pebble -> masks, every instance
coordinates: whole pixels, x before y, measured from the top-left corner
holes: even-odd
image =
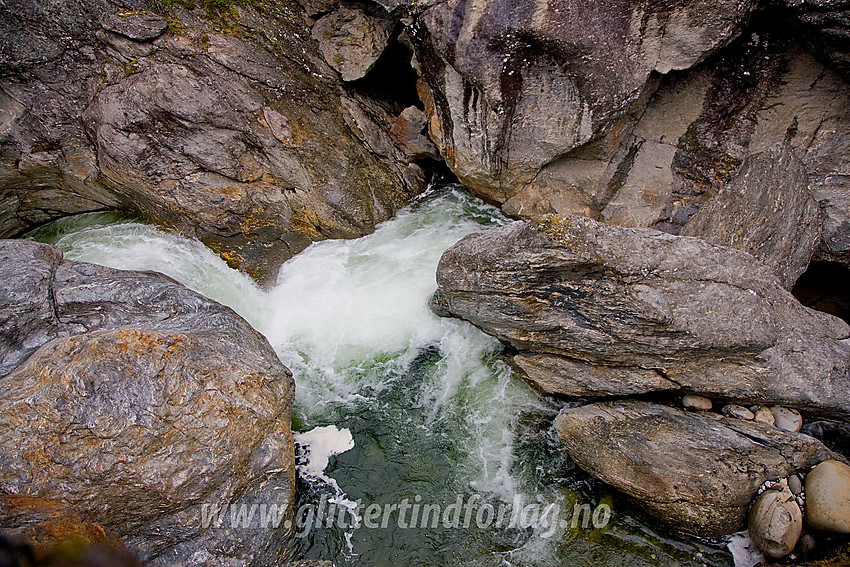
[[[796,410],[779,406],[771,406],[770,410],[775,419],[775,423],[777,428],[792,432],[799,432],[803,424],[803,420],[801,414]]]
[[[815,529],[843,533],[850,533],[850,467],[838,461],[828,460],[818,464],[805,478],[805,490],[807,514],[806,518],[808,525]]]
[[[761,494],[751,508],[748,520],[748,526],[750,537],[758,548],[767,555],[774,558],[784,557],[793,551],[802,533],[803,521],[803,515],[790,490],[785,486],[780,490],[770,489]]]
[[[765,406],[761,406],[755,411],[754,418],[755,422],[773,426],[777,425],[774,416],[770,409]]]
[[[682,397],[682,403],[685,408],[690,410],[707,411],[712,409],[712,401],[709,399],[702,396],[689,394]]]
[[[814,537],[810,534],[804,534],[800,539],[797,546],[797,551],[802,554],[808,553],[815,549],[816,545],[816,541]]]
[[[803,489],[802,481],[800,479],[797,475],[792,475],[787,479],[788,485],[791,491],[795,495],[799,495],[802,493]]]
[[[754,414],[748,408],[735,404],[730,404],[722,407],[722,413],[730,417],[750,421],[754,420]]]

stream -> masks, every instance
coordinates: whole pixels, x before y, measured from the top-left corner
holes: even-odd
[[[108,212],[69,217],[35,231],[29,237],[58,246],[68,258],[122,269],[159,271],[234,309],[266,337],[293,374],[297,385],[293,419],[299,463],[296,553],[301,557],[333,560],[337,566],[584,566],[733,565],[724,541],[688,537],[657,525],[636,511],[631,503],[578,470],[563,450],[551,425],[563,402],[538,395],[500,359],[501,344],[464,321],[435,317],[427,307],[435,286],[435,270],[441,254],[466,234],[510,222],[496,209],[481,202],[456,185],[444,185],[431,190],[368,236],[355,240],[317,242],[285,264],[273,289],[261,290],[248,277],[232,269],[199,242]],[[369,506],[381,513],[376,521],[368,522]],[[336,513],[336,521],[319,516],[321,509]]]

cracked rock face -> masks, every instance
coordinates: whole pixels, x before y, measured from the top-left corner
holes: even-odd
[[[571,396],[629,395],[648,392],[677,390],[750,403],[784,405],[826,415],[850,417],[850,327],[840,319],[803,307],[780,283],[771,270],[746,253],[691,238],[673,236],[648,229],[629,229],[603,224],[581,217],[552,216],[538,222],[522,221],[466,237],[442,255],[437,274],[438,289],[431,303],[436,313],[463,318],[518,350],[513,360],[546,391]]]
[[[144,11],[145,2],[64,1],[54,5],[23,2],[4,8],[0,56],[0,236],[9,237],[65,214],[110,208],[122,209],[202,240],[230,263],[264,283],[273,281],[281,263],[316,240],[367,235],[424,187],[422,176],[408,171],[413,166],[388,154],[377,157],[347,127],[340,80],[322,58],[308,30],[306,16],[294,0],[261,7],[241,3],[226,21],[204,17],[203,8],[190,11],[177,5],[163,16]]]
[[[447,0],[425,10],[409,31],[429,94],[430,131],[447,163],[465,185],[487,200],[502,203],[535,178],[543,167],[595,138],[639,102],[643,94],[654,89],[653,74],[689,68],[734,39],[756,3],[750,1],[720,2],[711,0],[646,3],[619,1],[604,3],[494,0],[483,2]]]
[[[278,506],[281,520],[292,517],[294,482],[294,454],[289,420],[294,388],[290,372],[279,361],[267,341],[233,312],[158,273],[121,271],[85,263],[65,261],[54,247],[25,241],[0,241],[0,259],[11,268],[0,273],[0,353],[2,357],[0,415],[0,493],[60,502],[84,521],[101,525],[123,539],[128,548],[152,565],[219,565],[270,561],[289,544],[286,526],[259,529],[204,528],[200,522],[204,505],[240,504]]]
[[[760,486],[767,480],[805,471],[824,460],[834,458],[833,454],[818,441],[805,435],[781,431],[767,426],[706,413],[692,413],[649,402],[626,400],[601,403],[563,410],[556,420],[555,427],[572,459],[585,471],[629,495],[650,514],[666,522],[699,535],[715,536],[734,532],[743,528],[748,509]]]

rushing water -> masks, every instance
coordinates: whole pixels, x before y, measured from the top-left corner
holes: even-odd
[[[436,287],[434,271],[443,251],[468,233],[507,222],[496,209],[481,203],[457,187],[447,186],[431,192],[368,236],[356,240],[318,242],[285,264],[273,289],[263,291],[198,242],[111,214],[92,214],[64,220],[34,232],[32,237],[58,245],[69,258],[127,269],[160,271],[235,310],[266,336],[295,377],[297,388],[293,425],[300,448],[299,508],[312,513],[334,504],[342,521],[319,520],[317,515],[301,514],[297,553],[307,558],[332,559],[338,566],[583,565],[732,565],[731,557],[721,543],[685,538],[653,527],[623,498],[611,493],[576,469],[561,448],[551,424],[562,404],[534,393],[499,357],[500,343],[463,321],[434,317],[426,304]],[[370,525],[365,516],[369,505],[378,505],[379,519]],[[406,522],[390,505],[408,504]],[[575,506],[584,506],[584,512],[573,522]]]

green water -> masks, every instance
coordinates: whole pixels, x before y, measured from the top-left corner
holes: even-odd
[[[229,269],[221,259],[198,242],[114,215],[94,214],[64,220],[33,233],[32,237],[58,245],[69,258],[129,269],[157,270],[235,309],[267,337],[284,363],[293,371],[297,386],[293,429],[304,432],[330,424],[329,443],[351,435],[355,446],[333,457],[324,472],[308,474],[310,461],[323,447],[302,447],[298,503],[302,510],[318,509],[328,499],[350,506],[359,500],[360,528],[351,527],[352,513],[344,512],[345,522],[315,522],[296,541],[299,556],[334,560],[337,566],[586,565],[732,565],[732,558],[721,541],[705,541],[677,535],[654,526],[625,500],[578,471],[561,448],[551,425],[563,403],[539,396],[501,361],[499,343],[463,321],[436,318],[426,307],[435,288],[435,269],[442,252],[466,234],[508,222],[496,209],[483,204],[454,185],[431,192],[368,236],[356,240],[319,242],[285,264],[273,289],[262,291],[248,277]],[[367,505],[430,504],[444,511],[459,498],[472,512],[468,526],[419,521],[413,528],[391,513],[386,527],[368,527],[362,520]],[[553,526],[541,520],[498,524],[487,513],[518,504],[527,510],[559,514]],[[577,504],[591,510],[610,509],[610,521],[596,529],[593,523],[572,525],[570,516]]]

